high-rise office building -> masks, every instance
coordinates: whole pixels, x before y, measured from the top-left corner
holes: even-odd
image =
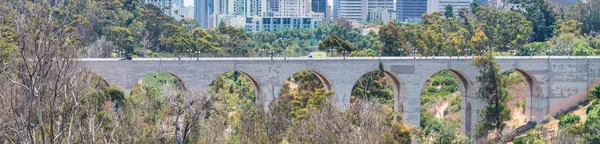
[[[421,16],[427,12],[427,4],[428,4],[427,0],[397,0],[396,3],[396,7],[397,19],[398,21],[407,22],[417,22],[420,20]]]
[[[338,18],[339,14],[340,0],[333,0],[332,13],[332,19],[334,19],[334,20]]]
[[[327,0],[312,0],[311,4],[312,8],[312,12],[322,13],[326,16],[328,14],[327,9]]]
[[[214,0],[195,0],[194,3],[194,16],[197,21],[198,21],[199,25],[200,28],[204,28],[205,29],[209,28],[210,18],[209,18],[214,12]]]
[[[395,19],[395,16],[391,16],[394,12],[393,13],[394,7],[394,0],[338,0],[339,6],[337,12],[337,18],[343,18],[347,20],[358,22],[365,22],[373,20],[380,20],[384,22],[390,21]]]

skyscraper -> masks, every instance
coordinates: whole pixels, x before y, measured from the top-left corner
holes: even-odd
[[[332,15],[334,20],[338,18],[339,14],[340,0],[333,0],[332,13],[333,13]]]
[[[397,20],[400,21],[411,21],[416,20],[416,21],[420,20],[422,14],[426,13],[427,11],[427,0],[397,0],[396,3]]]
[[[212,0],[195,0],[194,3],[194,16],[198,22],[199,23],[199,27],[202,28],[206,29],[209,28],[209,18],[214,12],[214,1]]]
[[[311,4],[312,8],[312,11],[315,12],[322,13],[326,16],[328,14],[327,9],[327,0],[312,0]]]

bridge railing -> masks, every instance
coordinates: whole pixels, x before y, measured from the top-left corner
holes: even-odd
[[[132,61],[193,61],[200,60],[204,61],[211,60],[365,60],[380,59],[385,60],[396,59],[400,60],[403,59],[407,60],[414,59],[441,59],[446,60],[459,59],[472,59],[478,56],[443,56],[439,57],[425,56],[416,57],[408,56],[402,57],[335,57],[315,58],[313,59],[305,57],[178,57],[156,58],[133,58]],[[496,59],[600,59],[600,56],[496,56]],[[76,61],[122,61],[118,58],[80,58]],[[126,61],[128,60],[121,60]]]

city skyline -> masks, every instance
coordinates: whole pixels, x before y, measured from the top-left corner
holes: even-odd
[[[194,0],[184,0],[184,6],[194,6]],[[333,0],[327,0],[327,5],[332,5],[333,4]]]

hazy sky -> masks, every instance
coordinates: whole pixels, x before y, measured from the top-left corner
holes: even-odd
[[[194,4],[194,0],[184,0],[184,5],[187,6],[193,6]],[[333,1],[334,0],[326,0],[328,1],[328,5],[332,5]]]

